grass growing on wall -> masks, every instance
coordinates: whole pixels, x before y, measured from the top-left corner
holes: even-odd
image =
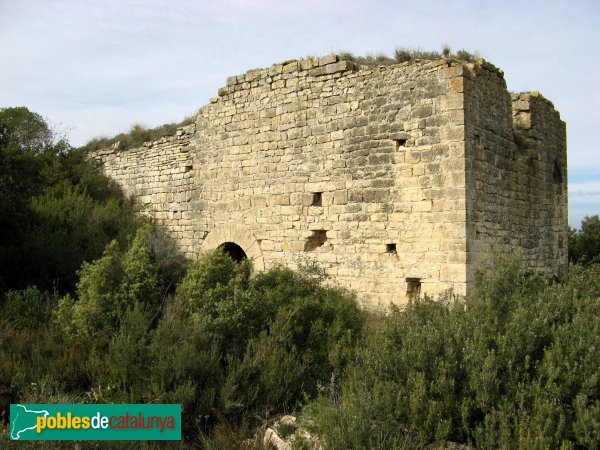
[[[441,52],[433,51],[425,51],[418,49],[412,49],[404,47],[400,47],[396,49],[393,56],[391,57],[384,53],[368,54],[365,56],[358,56],[350,52],[342,51],[339,55],[341,59],[351,61],[360,66],[367,66],[372,67],[382,65],[391,65],[409,61],[422,60],[436,60],[444,58],[469,62],[475,60],[479,55],[464,50],[460,50],[456,52],[452,52],[451,47],[445,46]]]
[[[172,123],[166,124],[153,128],[148,128],[140,124],[136,124],[132,125],[129,131],[125,133],[121,133],[111,138],[105,137],[94,138],[82,147],[86,151],[94,151],[100,149],[107,148],[119,142],[119,148],[124,150],[126,149],[140,147],[146,142],[157,140],[165,136],[170,136],[175,134],[177,128],[193,124],[196,116],[192,115],[187,117],[182,121],[178,123]]]

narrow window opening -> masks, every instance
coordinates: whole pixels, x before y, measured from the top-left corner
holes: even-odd
[[[405,147],[407,142],[407,139],[394,139],[396,150],[397,152],[400,148],[401,147]]]
[[[304,251],[312,251],[319,247],[323,246],[326,241],[327,241],[326,230],[314,230],[305,242],[304,247]]]
[[[407,288],[407,297],[414,299],[419,297],[421,290],[421,279],[419,278],[406,278]]]
[[[560,165],[557,160],[554,161],[553,170],[553,178],[555,183],[557,183],[561,184],[563,180],[562,170],[561,169]]]
[[[387,244],[386,245],[386,253],[395,254],[397,253],[396,244],[394,243],[389,243]]]
[[[313,198],[311,206],[322,206],[322,192],[317,192],[313,193]]]
[[[189,172],[193,169],[193,166],[191,165],[186,165],[185,167],[185,171],[186,173]]]

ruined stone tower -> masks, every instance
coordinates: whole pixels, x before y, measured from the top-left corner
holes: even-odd
[[[361,67],[333,56],[290,61],[229,78],[217,97],[199,111],[195,124],[178,129],[177,133],[132,149],[109,148],[92,153],[106,174],[113,178],[174,236],[183,252],[192,257],[220,245],[235,257],[248,256],[258,271],[279,264],[293,267],[314,261],[327,271],[333,282],[355,290],[366,307],[404,302],[417,292],[435,294],[450,288],[463,295],[469,291],[475,271],[491,259],[492,249],[522,253],[525,269],[561,275],[567,267],[567,191],[566,128],[551,103],[537,93],[508,94],[502,71],[482,60],[469,63],[451,60],[417,61],[373,68]]]

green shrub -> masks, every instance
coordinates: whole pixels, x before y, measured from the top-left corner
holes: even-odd
[[[61,397],[66,392],[76,391],[78,396],[89,384],[86,365],[87,350],[83,342],[66,339],[63,333],[47,324],[31,327],[15,328],[11,321],[0,317],[0,378],[0,417],[4,416],[8,419],[9,404],[28,399],[30,403],[43,403],[51,398]]]
[[[132,202],[126,200],[115,182],[100,174],[82,151],[74,149],[63,139],[58,138],[41,116],[21,107],[0,109],[0,230],[0,293],[35,285],[42,290],[57,290],[62,293],[73,292],[77,280],[76,271],[84,261],[91,261],[101,256],[104,247],[114,238],[124,245],[126,236],[135,230],[139,222],[134,216]]]
[[[365,316],[358,308],[354,296],[343,290],[322,286],[319,279],[306,274],[279,267],[257,275],[252,281],[248,295],[252,304],[260,305],[263,324],[269,324],[268,326],[256,324],[254,329],[265,330],[279,330],[280,335],[287,335],[287,345],[300,353],[303,361],[308,363],[307,380],[307,394],[314,395],[318,381],[324,383],[330,379],[333,371],[339,376],[344,371],[348,358],[361,334]]]
[[[106,402],[125,403],[140,403],[147,399],[150,391],[149,373],[151,365],[151,358],[149,350],[150,332],[152,321],[152,316],[139,302],[129,305],[123,314],[118,331],[109,341],[107,350],[100,352],[93,348],[90,363],[93,387],[100,394],[99,388],[103,387],[101,399]]]
[[[173,301],[183,309],[181,313],[197,330],[204,341],[204,349],[216,349],[224,375],[216,393],[216,418],[233,423],[255,420],[254,414],[265,416],[294,409],[304,397],[315,397],[319,386],[328,382],[333,371],[340,377],[362,330],[363,318],[353,297],[346,292],[321,286],[319,280],[311,276],[282,268],[275,268],[252,277],[248,261],[237,263],[218,248],[191,263]]]
[[[207,432],[216,419],[216,407],[218,399],[218,390],[222,383],[224,368],[224,362],[221,355],[219,338],[207,332],[206,327],[192,320],[187,306],[179,299],[172,299],[167,305],[161,320],[152,336],[149,348],[151,363],[149,369],[151,384],[151,392],[148,400],[154,402],[179,403],[183,405],[182,419],[184,435],[189,437],[199,430]]]
[[[42,292],[36,286],[31,286],[26,289],[19,291],[8,291],[5,295],[5,301],[0,306],[0,317],[8,320],[15,329],[33,329],[41,327],[50,321],[53,308],[56,304],[56,300],[55,296],[47,292]]]
[[[121,255],[117,242],[113,241],[107,246],[102,257],[91,263],[84,263],[79,273],[80,279],[77,285],[77,301],[68,295],[60,301],[56,315],[57,321],[66,333],[92,336],[104,331],[107,334],[116,332],[121,311],[124,306],[119,291],[123,276],[123,271],[121,261]]]
[[[188,261],[181,252],[175,240],[168,234],[164,228],[158,226],[154,226],[148,240],[148,243],[153,259],[164,282],[165,291],[169,293],[173,292],[187,272]]]
[[[346,364],[362,331],[363,317],[353,297],[340,290],[322,287],[318,280],[301,273],[282,268],[276,268],[253,277],[245,296],[239,297],[252,306],[253,314],[245,316],[247,321],[252,323],[244,354],[231,358],[221,393],[223,415],[230,420],[240,421],[250,416],[251,411],[264,417],[293,410],[306,398],[314,398],[320,386],[324,386],[333,376],[342,377]]]
[[[27,242],[22,244],[22,250],[32,256],[27,269],[29,277],[44,286],[48,286],[53,281],[58,281],[62,290],[69,290],[76,285],[77,278],[76,273],[84,261],[91,261],[98,257],[109,242],[114,239],[125,240],[125,233],[132,233],[139,224],[133,217],[133,206],[114,197],[101,202],[93,198],[79,187],[74,187],[66,183],[48,190],[41,195],[31,199],[31,206],[36,218],[36,224],[29,234]]]
[[[116,241],[111,242],[106,248],[102,257],[91,263],[84,263],[79,273],[80,280],[77,285],[77,300],[67,296],[60,301],[56,314],[56,320],[67,333],[96,338],[107,338],[117,332],[123,312],[137,304],[152,317],[159,312],[163,295],[163,281],[149,244],[153,232],[149,224],[139,228],[128,250],[124,254]]]
[[[420,299],[411,303],[403,310],[392,311],[366,338],[341,385],[341,395],[337,403],[323,398],[309,407],[326,445],[332,448],[371,448],[422,447],[430,444],[443,445],[448,440],[484,448],[595,448],[598,444],[600,384],[600,363],[596,350],[600,344],[600,285],[598,281],[599,267],[572,268],[568,283],[557,284],[538,276],[519,277],[519,261],[498,261],[493,271],[477,279],[475,292],[467,298]]]
[[[289,345],[290,336],[285,334],[285,330],[273,330],[268,334],[263,332],[256,338],[250,340],[242,360],[233,360],[229,365],[227,373],[221,392],[223,415],[230,420],[239,420],[252,411],[263,417],[268,417],[274,412],[287,412],[294,408],[309,387],[310,380],[305,376],[308,370],[307,363],[302,361],[302,356],[294,347]]]
[[[214,335],[221,345],[221,351],[225,357],[241,354],[251,334],[259,332],[260,328],[256,329],[256,324],[260,319],[260,304],[247,297],[246,292],[250,280],[251,268],[250,262],[246,260],[241,263],[237,263],[222,251],[218,249],[205,255],[191,263],[185,276],[178,287],[177,296],[188,307],[191,314],[191,320],[204,327],[207,333]]]

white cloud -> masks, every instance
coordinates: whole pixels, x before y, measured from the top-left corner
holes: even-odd
[[[578,228],[582,219],[586,216],[590,216],[600,214],[600,179],[595,180],[571,182],[569,185],[569,222],[571,226]]]
[[[595,201],[600,202],[600,180],[592,180],[588,181],[582,181],[572,182],[569,186],[569,198],[572,199],[576,198],[587,199],[591,199]]]

